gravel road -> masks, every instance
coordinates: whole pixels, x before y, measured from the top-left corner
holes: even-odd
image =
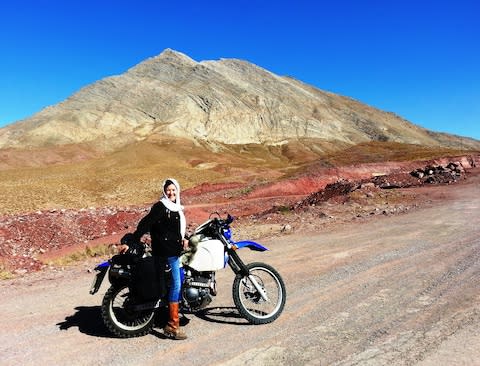
[[[159,365],[277,365],[480,365],[480,187],[478,180],[458,187],[449,187],[449,197],[409,213],[330,227],[322,232],[286,235],[261,241],[272,250],[265,253],[243,252],[246,262],[263,261],[272,265],[283,275],[287,288],[287,302],[283,315],[272,324],[260,326],[249,325],[237,315],[231,296],[232,272],[228,269],[217,274],[219,294],[206,312],[198,316],[189,316],[190,322],[185,328],[189,337],[186,341],[166,340],[159,329],[144,337],[132,339],[115,339],[108,333],[100,318],[100,301],[107,288],[106,282],[95,297],[87,294],[94,274],[86,272],[86,263],[57,272],[44,272],[0,282],[1,304],[0,364],[8,365]]]

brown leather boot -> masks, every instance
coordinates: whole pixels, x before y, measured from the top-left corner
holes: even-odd
[[[164,328],[164,334],[168,337],[177,340],[183,340],[187,338],[187,335],[180,329],[179,320],[179,303],[171,302],[169,305],[169,320],[167,324]]]

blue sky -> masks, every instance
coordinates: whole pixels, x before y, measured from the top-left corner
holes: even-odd
[[[82,87],[105,77],[121,74],[134,65],[169,48],[182,52],[198,61],[225,58],[237,58],[249,61],[280,75],[288,75],[322,89],[353,98],[383,110],[393,112],[424,128],[480,139],[480,11],[480,2],[472,0],[433,1],[355,0],[227,1],[96,0],[50,0],[17,0],[0,3],[0,127],[29,116],[48,106],[62,101]]]

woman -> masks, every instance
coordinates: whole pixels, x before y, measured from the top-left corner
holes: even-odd
[[[169,337],[174,339],[181,340],[187,338],[186,334],[180,329],[179,322],[179,304],[181,287],[180,266],[180,261],[179,257],[183,249],[188,248],[188,240],[185,239],[186,225],[186,220],[183,211],[184,207],[180,205],[180,187],[178,182],[174,178],[169,178],[163,182],[163,196],[160,201],[154,204],[149,212],[139,223],[136,230],[133,234],[134,239],[138,241],[145,233],[150,232],[151,240],[152,255],[162,257],[166,259],[171,268],[172,280],[172,285],[169,291],[168,297],[169,303],[169,320],[167,324],[164,328],[164,334]],[[121,247],[121,252],[126,249]]]

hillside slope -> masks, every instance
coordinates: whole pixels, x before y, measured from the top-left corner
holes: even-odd
[[[141,204],[155,200],[164,176],[176,176],[186,189],[206,182],[243,184],[247,188],[260,184],[273,183],[286,178],[312,173],[324,168],[371,162],[422,160],[448,156],[459,156],[480,150],[480,141],[432,132],[417,126],[391,113],[381,111],[348,98],[323,91],[291,78],[279,76],[248,62],[232,59],[197,62],[178,52],[166,50],[158,56],[147,60],[121,75],[107,78],[85,87],[63,102],[45,109],[30,118],[0,129],[0,213],[20,213],[35,210],[112,205]]]
[[[305,138],[350,144],[372,141],[385,141],[433,146],[473,148],[480,149],[480,141],[431,132],[390,113],[373,108],[346,97],[323,91],[293,79],[279,76],[245,61],[234,59],[196,62],[183,54],[167,49],[158,56],[148,59],[119,76],[109,77],[87,86],[57,105],[46,108],[32,117],[0,129],[0,148],[19,148],[86,143],[94,143],[97,150],[111,151],[121,146],[146,139],[153,135],[168,136],[206,142],[228,144],[277,144]]]

